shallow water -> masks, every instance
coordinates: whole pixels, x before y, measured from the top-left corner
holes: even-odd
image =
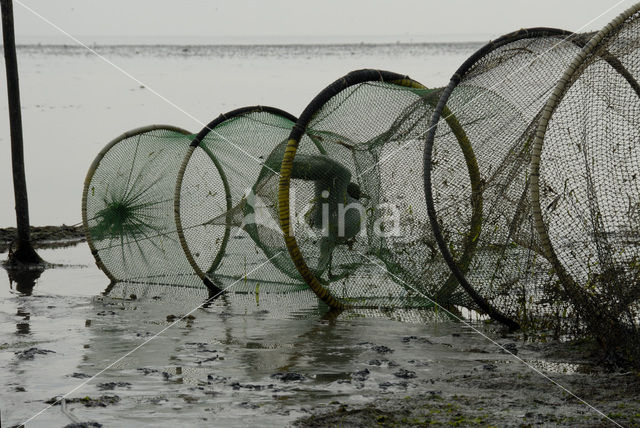
[[[104,297],[107,279],[93,266],[85,244],[65,249],[40,251],[42,256],[50,262],[68,265],[43,272],[32,289],[8,280],[6,275],[0,279],[0,317],[3,327],[0,337],[0,373],[2,422],[10,425],[22,422],[48,406],[43,402],[77,388],[68,398],[117,394],[122,401],[104,408],[86,408],[77,404],[68,405],[73,415],[81,420],[96,420],[103,424],[171,426],[186,421],[211,421],[220,426],[244,426],[248,423],[281,425],[305,414],[312,406],[337,400],[354,404],[363,403],[379,394],[405,394],[428,383],[434,360],[461,359],[449,343],[453,334],[466,336],[465,342],[478,341],[478,336],[452,322],[436,321],[429,311],[351,312],[332,317],[311,292],[279,293],[230,293],[207,308],[195,309],[207,298],[205,290],[119,283]],[[72,421],[55,405],[30,422],[28,426],[60,425]],[[17,353],[34,347],[51,353],[35,354],[32,359],[22,359]],[[272,376],[278,373],[293,373],[302,380],[284,381]],[[393,375],[403,369],[415,371],[415,378],[403,379]],[[104,373],[82,385],[87,379],[106,368]],[[116,382],[115,390],[104,390],[109,382]],[[121,359],[125,355],[142,344],[141,348]],[[190,312],[193,317],[179,319]],[[356,374],[366,369],[370,374]],[[464,355],[460,363],[472,355]]]
[[[29,420],[28,427],[63,426],[74,421],[96,421],[106,426],[214,426],[284,426],[311,414],[343,408],[356,408],[378,400],[410,403],[426,394],[441,403],[467,396],[482,396],[482,401],[466,410],[468,415],[491,413],[488,420],[518,426],[534,398],[543,403],[534,405],[538,420],[561,425],[563,421],[576,421],[580,427],[601,421],[580,402],[564,402],[563,392],[492,342],[506,345],[540,372],[572,383],[582,394],[591,380],[580,360],[548,359],[539,344],[527,344],[480,323],[465,325],[428,310],[361,310],[332,314],[307,290],[283,293],[261,291],[257,294],[245,286],[231,287],[225,295],[206,308],[200,305],[207,299],[206,289],[134,284],[108,285],[106,277],[94,266],[86,243],[72,247],[39,251],[46,260],[62,266],[44,271],[35,281],[10,281],[6,271],[0,271],[0,422],[6,427]],[[631,405],[640,408],[639,397],[627,389],[601,405]],[[66,414],[59,405],[50,407],[45,401],[67,394]],[[597,392],[605,381],[621,382],[614,378],[596,378],[589,390]],[[72,402],[89,396],[94,401]]]

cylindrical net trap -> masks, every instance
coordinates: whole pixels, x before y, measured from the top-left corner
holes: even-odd
[[[277,187],[280,165],[287,139],[297,119],[280,109],[257,106],[238,109],[220,116],[205,127],[195,138],[185,156],[179,169],[175,186],[175,218],[179,239],[189,262],[198,275],[208,284],[223,289],[233,284],[235,291],[249,292],[270,290],[281,291],[307,288],[287,253],[277,219]]]
[[[370,307],[433,306],[432,296],[436,286],[449,276],[448,268],[441,257],[428,223],[421,178],[423,141],[438,93],[402,75],[380,70],[359,70],[346,75],[323,90],[305,109],[290,137],[282,164],[279,192],[280,221],[290,254],[301,274],[322,300],[335,307]],[[465,133],[455,119],[451,117],[451,131],[462,145],[467,145]],[[473,154],[469,153],[469,168],[473,169]]]
[[[180,165],[194,136],[187,131],[167,125],[154,125],[129,131],[110,142],[98,155],[89,169],[83,189],[82,208],[83,225],[89,246],[99,267],[114,282],[123,281],[192,286],[200,286],[201,282],[185,258],[176,231],[173,213],[173,190]]]
[[[589,333],[602,343],[611,354],[638,363],[640,358],[640,187],[640,87],[637,82],[640,72],[640,3],[627,11],[594,36],[567,69],[548,101],[538,127],[532,153],[531,176],[531,192],[534,218],[544,253],[560,277],[562,286]]]
[[[536,233],[531,210],[529,169],[532,144],[537,123],[545,103],[567,67],[593,34],[580,35],[551,28],[532,28],[505,35],[482,48],[466,61],[456,73],[443,93],[433,117],[425,146],[424,163],[425,191],[430,220],[440,248],[456,278],[443,286],[436,296],[444,302],[463,288],[469,292],[462,305],[483,311],[513,327],[518,325],[542,329],[559,328],[569,317],[573,310],[557,287],[557,277]],[[459,148],[443,123],[452,112],[463,125],[477,159],[480,185],[474,188],[465,170],[465,155]],[[616,59],[608,57],[607,61],[624,73]],[[469,228],[475,221],[478,228]]]

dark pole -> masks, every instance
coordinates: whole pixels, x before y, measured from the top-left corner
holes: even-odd
[[[17,235],[15,251],[10,254],[9,262],[26,264],[39,263],[43,261],[31,246],[27,191],[24,164],[24,157],[19,82],[17,59],[15,45],[12,0],[0,0],[2,18],[4,53],[6,69],[11,141],[12,165],[16,213],[17,219]]]

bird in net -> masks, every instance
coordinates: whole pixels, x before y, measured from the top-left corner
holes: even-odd
[[[599,341],[614,360],[640,365],[640,87],[637,82],[640,75],[640,4],[636,4],[595,35],[569,66],[548,101],[538,125],[532,151],[531,176],[531,194],[534,218],[542,249],[560,278],[563,289],[576,310],[587,333]]]
[[[277,210],[277,187],[281,160],[284,154],[287,138],[294,126],[296,118],[281,110],[269,107],[256,106],[238,109],[222,115],[210,123],[196,136],[184,157],[175,183],[175,218],[179,239],[189,262],[197,274],[208,286],[225,289],[233,285],[233,290],[251,293],[258,292],[292,292],[308,288],[288,255],[278,223]],[[308,173],[319,166],[310,161],[300,165],[300,170]]]
[[[399,74],[376,70],[358,70],[347,75],[327,87],[307,106],[290,135],[280,171],[279,206],[280,222],[291,257],[303,278],[322,300],[333,307],[434,307],[433,295],[449,272],[431,232],[426,211],[421,173],[424,136],[439,93]],[[463,128],[452,115],[447,122],[458,143],[467,150],[469,146]],[[310,163],[316,165],[305,175],[299,164]],[[468,168],[475,168],[471,152]]]
[[[529,191],[531,150],[537,124],[546,101],[568,66],[593,34],[580,35],[557,29],[533,28],[508,34],[484,46],[461,66],[442,95],[431,122],[431,127],[426,139],[424,159],[425,194],[432,226],[440,248],[454,274],[436,293],[438,301],[452,300],[466,307],[483,312],[513,328],[524,327],[534,330],[553,330],[558,333],[573,328],[574,309],[557,286],[558,279],[552,264],[543,250],[534,225]],[[452,111],[464,127],[478,165],[477,177],[469,174],[465,167],[467,155],[459,148],[444,121]],[[603,55],[603,60],[621,76],[625,74],[625,67],[612,55]]]
[[[112,282],[123,281],[179,285],[197,287],[202,284],[185,257],[177,235],[173,212],[174,205],[173,192],[180,164],[185,155],[194,136],[189,132],[172,126],[154,125],[129,131],[110,142],[95,158],[85,179],[82,200],[82,215],[85,234],[90,248],[98,266]]]

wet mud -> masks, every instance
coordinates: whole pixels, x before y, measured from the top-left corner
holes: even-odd
[[[640,375],[605,366],[594,344],[562,342],[505,333],[499,326],[477,322],[468,325],[438,318],[427,310],[351,310],[331,317],[311,292],[230,292],[206,308],[200,306],[208,297],[206,289],[134,284],[110,284],[92,264],[85,242],[78,247],[44,251],[43,257],[56,263],[72,263],[69,268],[45,270],[25,294],[7,275],[0,277],[0,320],[5,327],[0,332],[0,407],[3,426],[16,426],[30,419],[28,427],[73,426],[306,426],[533,426],[615,426],[611,419],[624,426],[640,426]]]

